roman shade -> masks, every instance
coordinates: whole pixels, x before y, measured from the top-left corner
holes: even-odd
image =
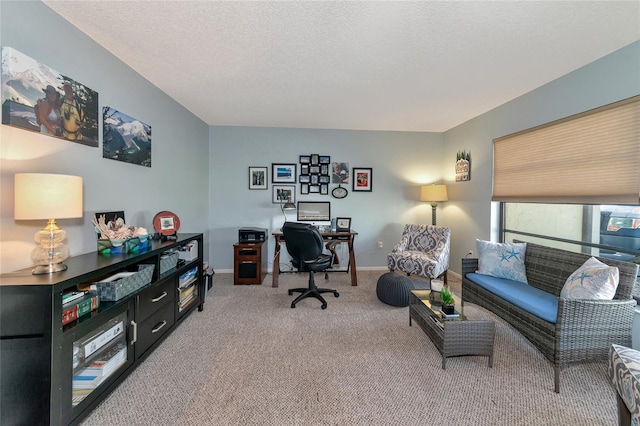
[[[566,203],[585,204],[639,204],[640,192],[640,95],[631,98],[510,135],[494,139],[493,200],[507,202]]]

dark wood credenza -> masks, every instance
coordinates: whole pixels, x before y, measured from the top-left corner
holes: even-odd
[[[203,235],[183,233],[174,241],[151,241],[150,247],[140,253],[105,255],[94,252],[69,258],[65,262],[68,266],[67,271],[44,275],[31,275],[31,268],[0,275],[0,425],[63,425],[79,423],[113,390],[197,307],[202,311],[204,303],[203,254]],[[62,294],[82,286],[97,282],[117,273],[136,270],[138,265],[155,265],[151,283],[116,301],[100,301],[99,308],[67,324],[62,324]],[[85,391],[74,390],[73,382],[90,365],[101,359],[108,359],[108,351],[119,354],[114,368],[97,381],[98,385]],[[179,261],[176,266],[160,274],[160,261],[163,253],[195,241],[198,245],[190,259]]]

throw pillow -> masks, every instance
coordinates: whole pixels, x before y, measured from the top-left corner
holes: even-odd
[[[575,299],[604,300],[612,300],[615,295],[619,280],[619,271],[617,267],[612,267],[603,263],[594,257],[591,257],[568,278],[560,294],[561,297]]]
[[[527,283],[526,271],[524,262],[526,249],[526,243],[496,243],[488,241],[476,240],[478,252],[478,269],[477,273]]]

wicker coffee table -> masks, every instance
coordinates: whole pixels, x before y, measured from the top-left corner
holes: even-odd
[[[450,357],[468,355],[489,356],[489,368],[493,366],[493,347],[495,332],[495,323],[477,310],[473,312],[468,308],[466,313],[461,305],[456,304],[455,310],[460,313],[459,317],[451,319],[444,319],[440,311],[441,304],[440,293],[427,290],[413,290],[410,294],[409,310],[410,318],[409,324],[412,325],[412,320],[415,320],[429,337],[442,355],[442,368],[446,369],[446,359]]]

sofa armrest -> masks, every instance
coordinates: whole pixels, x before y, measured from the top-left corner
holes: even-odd
[[[557,337],[556,359],[560,361],[576,361],[583,359],[605,358],[612,343],[630,346],[634,313],[636,303],[634,299],[622,300],[580,300],[568,299],[560,297],[558,301],[558,315],[556,325]]]
[[[462,274],[461,274],[463,278],[469,273],[473,273],[477,271],[478,267],[478,259],[476,258],[463,258],[462,261]]]

